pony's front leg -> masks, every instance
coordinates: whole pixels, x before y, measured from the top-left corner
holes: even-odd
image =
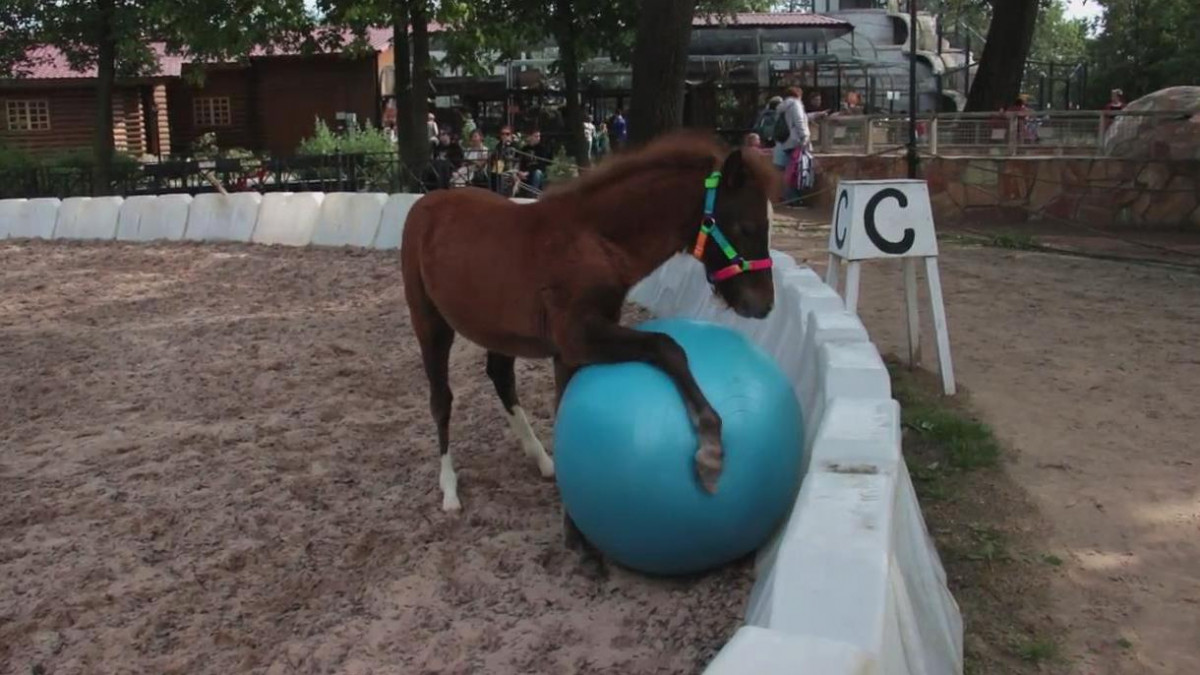
[[[699,447],[695,455],[697,475],[706,491],[714,494],[722,470],[721,419],[706,398],[691,373],[685,352],[674,339],[663,333],[635,330],[599,317],[589,317],[582,319],[568,320],[560,342],[561,358],[572,367],[580,367],[589,363],[610,363],[630,361],[646,362],[661,369],[675,382],[683,397],[693,424],[698,429]]]

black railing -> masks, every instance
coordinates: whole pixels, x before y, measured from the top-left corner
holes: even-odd
[[[343,154],[278,158],[233,158],[227,159],[167,161],[136,166],[119,165],[110,187],[110,194],[125,196],[184,193],[192,195],[211,192],[272,191],[368,191],[395,192],[414,187],[428,189],[437,187],[436,181],[419,179],[423,171],[413,171],[393,154]],[[20,198],[84,196],[93,194],[93,176],[90,167],[21,168],[0,169],[0,198]]]

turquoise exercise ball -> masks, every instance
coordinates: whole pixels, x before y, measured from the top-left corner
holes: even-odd
[[[639,362],[593,365],[578,370],[561,398],[554,430],[557,484],[567,512],[583,535],[605,555],[629,568],[658,576],[700,573],[735,560],[763,545],[790,510],[800,483],[804,435],[800,408],[791,384],[771,356],[737,331],[717,324],[685,319],[654,319],[637,326],[638,330],[666,333],[683,347],[696,382],[722,419],[723,468],[715,494],[704,490],[695,472],[694,457],[699,440],[677,386],[661,369]]]

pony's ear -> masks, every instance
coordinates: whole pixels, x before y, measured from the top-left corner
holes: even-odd
[[[747,173],[748,169],[741,148],[735,148],[725,159],[721,170],[722,174],[721,180],[723,187],[734,189],[741,189],[745,184],[748,179]]]

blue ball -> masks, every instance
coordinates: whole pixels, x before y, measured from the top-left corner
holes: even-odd
[[[791,384],[770,355],[735,330],[712,323],[681,319],[658,319],[642,323],[637,329],[667,333],[683,347],[699,386],[722,419],[723,469],[714,495],[704,490],[695,474],[694,458],[699,441],[678,388],[664,372],[650,365],[636,362],[587,366],[575,374],[562,397],[554,429],[557,483],[566,509],[584,536],[598,549],[622,565],[651,574],[672,575],[702,572],[737,559],[762,546],[790,510],[801,480],[803,441],[802,414]]]

